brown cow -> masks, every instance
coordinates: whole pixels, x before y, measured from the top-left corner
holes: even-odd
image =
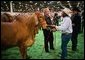
[[[44,17],[41,13],[34,13],[31,15],[18,15],[14,18],[16,19],[9,23],[7,22],[1,22],[1,48],[4,49],[6,48],[15,46],[15,45],[19,47],[23,60],[24,59],[28,58],[27,57],[27,50],[26,52],[27,47],[29,47],[33,45],[34,43],[34,39],[35,35],[38,31],[39,27],[46,28],[47,25]]]

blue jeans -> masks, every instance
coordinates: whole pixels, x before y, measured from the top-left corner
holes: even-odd
[[[67,56],[67,45],[71,38],[71,33],[69,34],[62,34],[61,39],[62,37],[62,42],[61,47],[62,51],[61,55],[61,59],[65,59]]]

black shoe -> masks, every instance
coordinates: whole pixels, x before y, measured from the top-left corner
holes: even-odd
[[[77,51],[77,49],[72,49],[72,51]]]
[[[49,53],[49,51],[45,51],[48,53]]]
[[[61,57],[61,59],[66,59],[66,57]]]
[[[52,50],[54,50],[54,48],[49,48]]]
[[[71,51],[75,51],[77,50],[73,50]]]
[[[77,47],[72,47],[72,51],[76,51],[77,49]]]

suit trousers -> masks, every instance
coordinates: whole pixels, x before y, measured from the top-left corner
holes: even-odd
[[[49,50],[49,45],[51,50],[52,49],[54,48],[53,45],[53,32],[52,32],[49,30],[43,29],[44,39],[45,51],[48,52]]]

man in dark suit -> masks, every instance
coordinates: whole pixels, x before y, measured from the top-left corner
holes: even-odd
[[[72,40],[72,50],[75,51],[77,50],[77,46],[78,40],[77,40],[79,32],[80,34],[81,26],[81,16],[79,14],[80,10],[76,7],[75,7],[71,10],[73,11],[73,15],[71,17],[73,30],[72,35],[71,42]]]
[[[53,43],[53,32],[47,29],[43,29],[44,39],[45,51],[48,52],[49,52],[49,46],[50,44],[50,49],[54,50]],[[44,10],[44,14],[46,22],[48,25],[52,25],[52,23],[49,13],[50,15],[50,11],[49,8],[45,8]],[[48,45],[48,43],[49,43],[49,44]]]

